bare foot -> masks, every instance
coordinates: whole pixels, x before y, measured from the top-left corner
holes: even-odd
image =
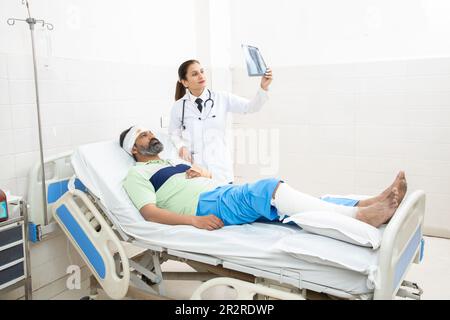
[[[368,207],[374,204],[384,200],[389,196],[392,191],[392,190],[395,186],[399,191],[399,183],[400,185],[402,179],[405,179],[405,173],[402,171],[397,174],[397,175],[393,183],[385,190],[380,194],[378,196],[363,200],[359,201],[357,207]],[[404,193],[403,195],[402,199],[403,201]],[[399,203],[401,202],[400,200]]]
[[[401,204],[407,192],[407,182],[405,177],[403,176],[396,186],[396,187],[398,190],[399,195],[398,199],[398,203]]]
[[[399,197],[399,191],[395,186],[386,197],[385,199],[374,204],[368,207],[364,207],[359,210],[356,217],[359,220],[369,224],[377,228],[385,223],[391,219],[398,207],[399,203],[398,199]]]

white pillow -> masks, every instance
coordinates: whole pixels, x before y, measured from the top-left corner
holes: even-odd
[[[381,243],[382,237],[380,230],[370,225],[356,219],[337,213],[329,211],[311,211],[296,214],[285,219],[283,223],[293,222],[306,231],[354,244],[366,247],[371,247],[375,250],[379,248]]]
[[[297,258],[311,263],[325,265],[354,271],[365,275],[369,275],[369,279],[372,281],[376,279],[376,273],[378,269],[378,252],[365,247],[357,246],[344,242],[330,238],[305,232],[300,232],[295,234],[284,237],[275,243],[271,248],[277,250],[287,253]]]

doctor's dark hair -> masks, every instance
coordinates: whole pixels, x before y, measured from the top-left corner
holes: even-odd
[[[192,64],[196,64],[194,63],[200,64],[200,62],[196,60],[188,60],[181,64],[178,70],[178,80],[176,85],[175,100],[176,101],[177,101],[182,98],[183,98],[186,93],[186,89],[181,82],[181,80],[187,80],[186,76],[189,68]]]
[[[130,131],[133,127],[130,127],[130,128],[126,130],[120,134],[119,143],[120,143],[120,147],[123,148],[124,141],[126,136]],[[133,155],[134,160],[137,161],[136,157]]]

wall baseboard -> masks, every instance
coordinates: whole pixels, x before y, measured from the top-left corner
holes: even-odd
[[[445,228],[427,227],[425,225],[424,231],[424,235],[426,236],[439,238],[450,239],[450,230],[444,229]]]

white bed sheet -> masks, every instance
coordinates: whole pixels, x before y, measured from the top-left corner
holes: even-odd
[[[288,271],[299,273],[302,280],[343,291],[350,294],[357,295],[369,294],[373,292],[374,284],[372,277],[348,270],[306,262],[283,252],[271,249],[271,245],[283,237],[304,231],[295,226],[290,226],[279,223],[274,224],[256,223],[250,225],[232,226],[211,232],[204,230],[200,230],[190,226],[169,226],[145,221],[130,200],[122,186],[122,182],[134,161],[120,147],[116,141],[108,141],[79,147],[72,156],[72,164],[77,176],[102,202],[105,207],[110,211],[125,233],[141,242],[174,250],[209,255],[228,262],[269,271],[279,274],[284,274]],[[160,140],[166,145],[169,143],[164,135],[159,135]],[[172,154],[170,148],[165,152],[165,156]]]

